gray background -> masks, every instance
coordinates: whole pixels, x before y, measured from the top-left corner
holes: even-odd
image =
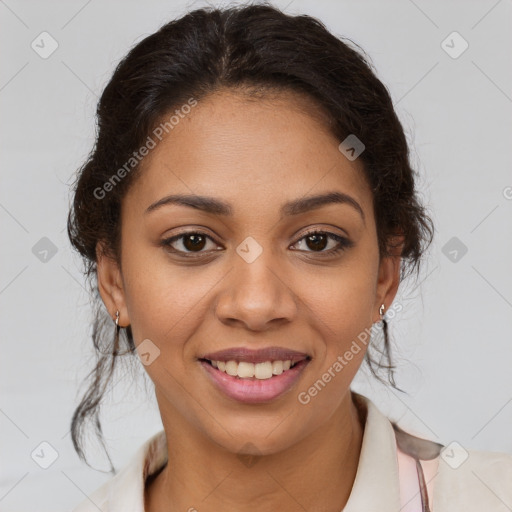
[[[334,34],[350,37],[369,53],[380,77],[390,91],[411,145],[411,161],[420,174],[419,186],[437,227],[436,237],[417,287],[413,282],[396,296],[404,309],[390,322],[399,385],[409,392],[409,396],[384,388],[362,369],[352,388],[366,395],[405,429],[446,444],[456,441],[466,448],[512,452],[512,339],[512,210],[511,135],[512,129],[511,0],[469,2],[285,0],[275,4],[291,14],[306,13],[320,18]],[[1,441],[0,511],[69,511],[111,476],[81,464],[72,447],[69,428],[83,378],[92,367],[88,298],[78,257],[72,253],[65,230],[71,178],[93,145],[96,100],[117,63],[134,43],[192,7],[203,7],[204,2],[69,1],[65,2],[0,0],[2,63],[0,71],[1,141],[1,170],[0,209],[2,252],[0,271],[0,306],[2,339],[0,419]],[[103,428],[112,459],[118,469],[126,464],[143,441],[162,428],[155,400],[148,400],[140,381],[118,375],[114,388],[103,404]],[[56,51],[44,60],[30,45],[45,30],[59,43]],[[455,30],[470,44],[462,55],[452,59],[441,43]],[[36,463],[30,454],[52,452],[42,441],[50,444],[59,457],[45,470]],[[92,465],[105,471],[108,466],[99,449],[90,453]],[[57,253],[38,256],[42,237],[50,239]],[[468,249],[453,262],[454,243]],[[457,51],[462,41],[447,42]]]

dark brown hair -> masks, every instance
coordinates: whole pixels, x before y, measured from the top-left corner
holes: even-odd
[[[103,304],[97,288],[96,251],[98,242],[105,244],[105,253],[120,262],[120,208],[123,197],[141,171],[141,165],[137,165],[102,197],[97,193],[144,143],[163,118],[192,97],[199,101],[211,93],[225,89],[234,89],[264,93],[275,91],[294,91],[307,95],[314,107],[328,115],[330,131],[342,142],[351,133],[364,143],[365,149],[359,157],[364,165],[364,174],[373,194],[380,258],[391,254],[393,234],[404,235],[400,280],[419,269],[421,256],[433,239],[433,224],[418,200],[415,188],[415,171],[411,168],[406,138],[387,89],[376,76],[366,52],[350,40],[332,35],[321,22],[307,15],[288,15],[268,3],[219,8],[209,7],[195,10],[166,24],[133,47],[117,66],[99,101],[97,109],[97,130],[95,146],[78,172],[73,188],[73,199],[68,218],[68,235],[72,245],[82,256],[95,310],[92,338],[97,358],[97,365],[88,375],[90,386],[75,411],[71,422],[72,440],[79,457],[88,463],[81,447],[85,420],[93,420],[97,436],[103,444],[99,413],[100,403],[122,352],[134,355],[136,351],[130,326],[123,329],[119,338],[114,337],[114,325]],[[384,351],[377,349],[391,364],[385,365],[372,359],[369,346],[365,358],[374,376],[384,382],[372,366],[387,370],[389,383],[395,387],[387,327],[384,320]]]

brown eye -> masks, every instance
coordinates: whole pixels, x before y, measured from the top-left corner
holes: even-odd
[[[351,247],[355,244],[346,238],[333,233],[316,230],[308,233],[300,239],[295,245],[303,243],[309,249],[302,252],[316,253],[320,256],[333,256],[346,249]],[[202,232],[191,231],[179,234],[161,241],[160,245],[164,246],[170,252],[186,257],[196,257],[192,254],[202,255],[200,254],[209,252],[205,248],[209,240],[216,245],[214,240],[208,235]],[[329,241],[336,242],[332,248],[325,250],[329,245]]]
[[[324,255],[328,256],[337,254],[342,251],[353,246],[353,242],[346,238],[329,232],[319,231],[311,231],[304,236],[295,244],[303,243],[306,247],[312,249],[306,252],[318,253],[322,256]],[[329,239],[334,240],[336,243],[332,249],[325,250],[329,243]]]
[[[323,251],[328,244],[328,238],[325,234],[321,233],[309,235],[305,238],[307,246],[315,251]]]
[[[186,249],[190,251],[194,251],[203,249],[205,245],[205,241],[206,241],[204,236],[199,234],[190,234],[192,235],[187,235],[183,237],[183,245]]]
[[[212,238],[204,233],[200,232],[185,232],[161,241],[160,244],[168,248],[170,252],[186,255],[187,257],[187,253],[201,253],[205,247],[208,240],[214,242]],[[175,244],[179,246],[175,248]],[[182,247],[179,247],[180,243]]]

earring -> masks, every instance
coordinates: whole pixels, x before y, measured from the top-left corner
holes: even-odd
[[[123,352],[119,352],[120,332],[121,326],[119,325],[120,311],[116,310],[115,318],[114,323],[115,321],[115,334],[112,355],[115,356],[120,355],[124,355],[129,353],[133,353],[136,349],[133,340],[130,335],[128,338],[129,349]]]
[[[119,321],[120,313],[117,309],[116,311],[115,326],[115,335],[113,349],[113,354],[115,357],[118,353],[119,341],[119,334],[120,330]]]
[[[385,308],[385,305],[383,304],[380,306],[379,313],[382,321],[384,312]]]
[[[116,333],[119,333],[120,326],[119,325],[119,321],[120,313],[117,309],[116,312],[116,316],[115,321],[116,329]]]

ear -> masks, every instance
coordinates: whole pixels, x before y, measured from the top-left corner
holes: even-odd
[[[103,242],[98,242],[96,248],[97,272],[98,289],[107,310],[114,321],[116,317],[116,311],[120,312],[119,321],[119,325],[122,327],[128,326],[130,322],[126,306],[126,302],[121,270],[116,260],[105,253]]]
[[[389,308],[393,301],[397,292],[400,282],[400,277],[401,255],[404,243],[404,235],[398,235],[391,238],[389,245],[389,251],[391,255],[381,259],[379,266],[378,278],[374,308],[374,314],[376,318],[373,322],[380,321],[379,309],[383,303],[385,306],[385,311]]]

